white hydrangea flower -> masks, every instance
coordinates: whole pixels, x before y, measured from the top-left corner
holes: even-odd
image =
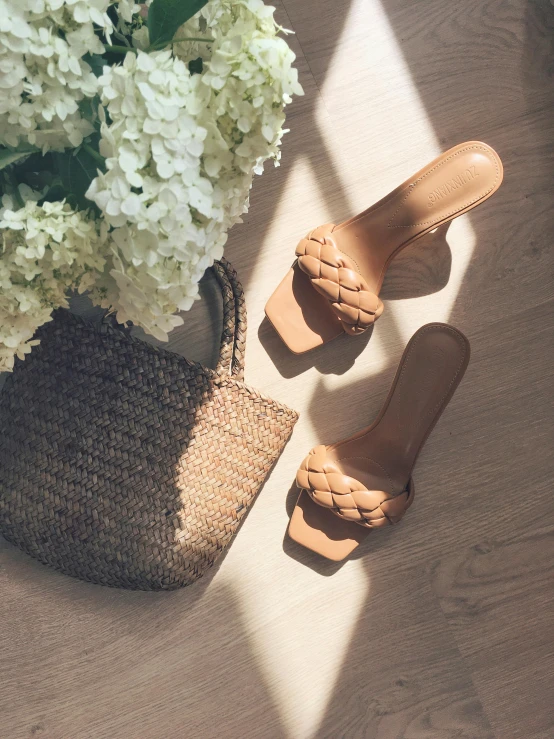
[[[126,23],[131,24],[133,20],[133,15],[140,13],[140,4],[135,3],[134,0],[117,0],[117,12],[120,18]]]
[[[211,0],[198,15],[177,31],[176,37],[212,37],[213,43],[178,43],[174,49],[151,53],[128,53],[122,66],[106,67],[99,81],[102,104],[106,106],[111,123],[101,123],[101,154],[106,157],[107,172],[94,179],[87,194],[102,211],[108,223],[114,228],[111,267],[102,280],[102,304],[114,306],[121,321],[129,320],[162,339],[177,321],[174,312],[189,309],[198,294],[197,283],[208,266],[222,256],[227,232],[247,209],[253,175],[262,173],[264,161],[271,157],[278,163],[285,106],[294,94],[303,94],[293,64],[295,56],[282,38],[273,18],[274,9],[257,0]],[[201,55],[205,65],[202,74],[190,75],[186,64]]]
[[[106,252],[108,247],[108,227],[104,222],[91,220],[88,212],[73,211],[65,202],[45,203],[39,207],[31,192],[24,207],[15,209],[10,198],[5,196],[0,211],[1,246],[0,251],[0,371],[12,371],[15,355],[22,359],[38,341],[32,339],[37,328],[49,320],[54,309],[67,306],[66,292],[70,289],[77,289],[82,292],[92,287],[98,273],[104,269]]]
[[[76,147],[93,132],[93,125],[79,112],[79,101],[97,95],[98,82],[89,65],[82,59],[87,54],[104,54],[104,46],[94,31],[100,27],[108,40],[114,28],[106,10],[114,0],[0,0],[0,144],[16,147],[23,141],[47,151]],[[140,7],[129,0],[119,0],[118,10],[126,19],[139,12]]]
[[[6,197],[0,215],[3,248],[0,252],[0,371],[12,369],[15,354],[21,357],[31,349],[35,329],[50,318],[53,308],[65,305],[67,289],[90,289],[95,302],[116,310],[120,321],[132,321],[162,341],[182,319],[175,313],[189,309],[198,297],[198,283],[206,268],[222,256],[228,230],[246,210],[254,174],[260,174],[268,157],[278,163],[286,103],[302,91],[292,65],[294,57],[273,18],[274,9],[257,0],[212,0],[176,33],[176,38],[201,37],[211,42],[180,42],[167,50],[146,54],[149,43],[147,27],[132,19],[150,3],[139,5],[130,0],[0,0],[0,145],[34,144],[44,151],[78,147],[93,130],[91,122],[81,114],[80,102],[100,94],[101,154],[106,160],[106,172],[93,179],[87,194],[102,212],[103,220],[94,220],[90,212],[74,211],[65,202],[37,204],[38,196],[19,186],[27,205],[17,209]],[[105,50],[95,31],[101,28],[105,38],[132,38],[133,47],[121,64],[106,67],[98,80],[83,58],[87,53],[100,54]],[[201,57],[203,72],[192,75],[187,65]],[[117,7],[118,19],[115,29],[106,11],[111,3]]]

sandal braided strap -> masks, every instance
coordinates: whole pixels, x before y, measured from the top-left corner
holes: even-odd
[[[332,310],[340,320],[346,333],[352,335],[360,334],[369,328],[382,313],[384,307],[382,301],[370,291],[364,279],[356,270],[355,264],[337,248],[331,236],[335,224],[326,224],[315,229],[299,242],[295,252],[300,269],[310,278],[312,286],[331,303]]]
[[[406,489],[399,494],[395,495],[376,490],[369,490],[357,480],[342,473],[335,463],[328,461],[326,447],[320,444],[313,449],[302,463],[296,477],[297,486],[306,491],[315,503],[330,510],[336,515],[345,520],[369,528],[377,528],[398,523],[412,503],[415,491],[411,477]]]

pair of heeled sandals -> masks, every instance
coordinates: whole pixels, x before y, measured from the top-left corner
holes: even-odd
[[[503,165],[495,151],[484,143],[471,141],[450,149],[369,209],[339,225],[327,224],[312,230],[296,249],[296,261],[265,306],[266,315],[286,345],[293,353],[303,353],[326,343],[344,333],[355,336],[369,329],[384,310],[378,295],[389,263],[409,243],[487,200],[502,184]],[[288,527],[290,538],[329,559],[339,561],[348,556],[373,529],[399,522],[414,500],[414,484],[411,476],[418,454],[463,377],[470,355],[469,341],[459,330],[445,324],[431,323],[419,329],[407,345],[385,404],[374,424],[345,440],[332,445],[315,447],[301,464],[296,480],[300,493]]]

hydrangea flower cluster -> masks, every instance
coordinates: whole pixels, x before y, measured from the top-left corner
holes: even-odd
[[[24,141],[43,149],[61,150],[79,145],[94,130],[90,122],[79,113],[79,102],[85,98],[92,98],[97,94],[98,84],[90,66],[83,58],[86,53],[102,54],[105,48],[94,32],[94,23],[109,34],[113,26],[106,12],[111,0],[17,0],[0,0],[0,143],[14,147]]]
[[[260,0],[213,0],[177,33],[177,37],[213,36],[211,44],[178,44],[175,55],[170,51],[128,53],[122,66],[106,67],[100,81],[102,103],[106,106],[110,121],[102,123],[100,152],[106,157],[107,173],[97,176],[86,195],[92,198],[114,230],[111,280],[105,275],[103,305],[116,307],[119,321],[131,320],[159,339],[167,339],[167,333],[179,320],[173,313],[190,308],[199,291],[197,284],[205,269],[222,255],[228,230],[248,208],[248,196],[254,174],[263,172],[263,162],[271,156],[278,162],[285,104],[302,91],[292,64],[295,56],[283,39],[276,36],[279,30],[273,18],[273,10]],[[186,63],[198,56],[203,45],[204,71],[199,75],[189,75]]]
[[[23,141],[46,151],[76,147],[95,130],[90,121],[79,111],[79,103],[86,98],[92,98],[98,94],[98,81],[84,56],[104,53],[104,46],[94,29],[101,28],[108,42],[114,29],[113,24],[107,13],[109,6],[116,4],[120,21],[130,23],[141,8],[131,0],[0,0],[0,144],[16,147]]]
[[[87,213],[77,212],[64,202],[46,202],[40,207],[35,200],[36,195],[28,191],[25,207],[16,209],[8,196],[4,196],[0,215],[1,243],[0,274],[0,372],[12,370],[15,356],[23,358],[37,342],[31,339],[38,327],[48,321],[54,308],[67,306],[66,294],[69,289],[88,290],[94,283],[98,272],[104,268],[108,239],[108,226],[101,221],[92,220]]]
[[[34,330],[48,320],[54,307],[65,306],[68,289],[89,290],[93,302],[116,311],[119,322],[131,321],[162,341],[183,319],[176,313],[188,310],[198,296],[198,283],[206,268],[222,256],[228,230],[246,210],[254,174],[261,174],[267,158],[279,161],[285,105],[302,92],[293,63],[295,58],[273,17],[274,9],[257,0],[210,0],[178,30],[178,24],[198,7],[196,1],[148,0],[140,5],[131,0],[0,0],[0,191],[5,193],[0,218],[0,372],[11,369],[15,357],[30,352]],[[172,23],[168,8],[182,14]],[[33,193],[25,182],[42,192]]]

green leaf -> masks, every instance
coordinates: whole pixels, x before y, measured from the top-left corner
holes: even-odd
[[[191,75],[197,74],[201,74],[203,70],[203,62],[202,57],[198,57],[198,58],[189,62],[188,67]]]
[[[63,200],[66,195],[62,184],[60,179],[56,178],[52,183],[39,202],[41,204],[46,201],[52,202],[57,201]]]
[[[183,24],[197,13],[206,4],[208,0],[153,0],[149,8],[148,15],[148,19],[149,41],[151,46],[169,43],[173,38],[176,32]]]
[[[36,150],[34,147],[26,147],[16,150],[12,150],[4,147],[0,147],[0,170],[20,160]]]
[[[86,53],[81,59],[90,65],[93,73],[96,77],[100,77],[103,73],[103,67],[107,64],[105,59],[102,55]]]
[[[82,148],[75,151],[65,151],[54,154],[55,165],[68,201],[74,206],[83,209],[93,208],[93,203],[85,197],[85,193],[90,185],[91,181],[96,177],[99,165],[95,158]]]
[[[44,155],[38,150],[27,155],[27,158],[22,161],[17,162],[14,167],[14,172],[18,182],[25,182],[34,188],[34,185],[27,181],[27,177],[36,177],[38,173],[52,172],[52,156],[50,152]]]
[[[101,122],[98,115],[98,110],[100,106],[100,99],[98,95],[91,98],[85,98],[79,102],[78,107],[82,117],[86,118],[94,127],[96,131],[100,131]]]

